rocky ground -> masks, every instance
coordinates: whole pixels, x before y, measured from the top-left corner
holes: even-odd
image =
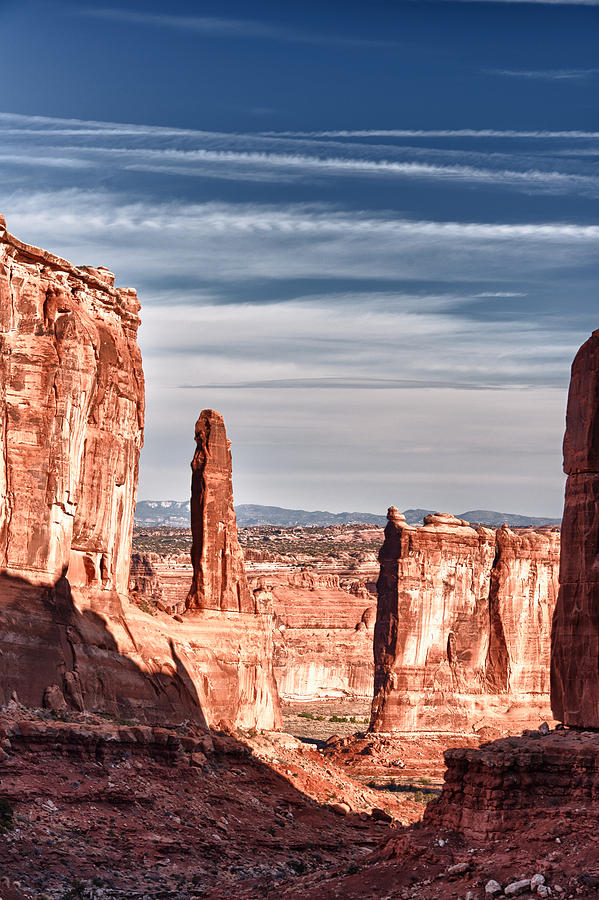
[[[355,863],[352,872],[315,873],[305,877],[298,883],[282,887],[269,896],[276,898],[317,898],[321,900],[436,900],[489,900],[507,897],[519,897],[528,900],[539,897],[561,898],[568,900],[580,897],[595,898],[599,897],[599,836],[590,822],[581,827],[576,821],[553,820],[544,818],[524,836],[516,835],[484,843],[465,840],[455,833],[423,824],[404,829],[382,849]]]
[[[438,777],[415,774],[419,766],[434,770],[441,738],[423,747],[419,764],[414,742],[403,745],[404,767],[395,759],[399,791],[374,790],[347,772],[343,761],[377,758],[380,772],[399,750],[383,737],[332,737],[321,751],[285,733],[212,733],[184,723],[177,729],[152,728],[83,714],[59,714],[13,706],[0,711],[0,895],[1,899],[76,900],[195,898],[205,900],[298,898],[364,900],[479,900],[512,896],[573,898],[599,896],[599,838],[591,807],[544,810],[527,825],[526,837],[514,830],[493,840],[469,840],[442,825],[435,811]]]
[[[285,734],[214,734],[186,725],[176,730],[153,729],[92,716],[72,715],[57,718],[48,713],[17,708],[1,712],[0,816],[0,870],[10,883],[0,890],[0,897],[58,898],[184,898],[267,897],[307,873],[342,866],[347,872],[402,825],[421,818],[423,804],[376,791],[350,779],[321,753]]]

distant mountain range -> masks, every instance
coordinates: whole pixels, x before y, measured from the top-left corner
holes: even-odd
[[[237,522],[240,526],[263,525],[275,525],[287,527],[296,526],[324,526],[342,524],[362,523],[379,525],[386,523],[386,517],[370,513],[352,512],[333,513],[326,511],[308,511],[300,509],[288,509],[276,507],[247,504],[236,505]]]
[[[305,526],[325,526],[339,524],[365,524],[386,525],[386,516],[369,513],[355,512],[332,513],[327,511],[309,511],[251,504],[241,504],[235,507],[239,527],[263,525],[273,525],[282,527]],[[139,501],[136,506],[135,524],[142,527],[163,526],[177,528],[190,526],[190,501],[168,501]],[[546,517],[533,517],[480,509],[455,514],[472,523],[478,523],[490,526],[499,526],[505,522],[511,526],[520,527],[559,526],[562,519]],[[421,524],[424,516],[436,510],[427,509],[408,509],[403,512],[409,524]]]
[[[179,501],[168,500],[164,501],[138,501],[135,510],[135,526],[156,526],[185,527],[190,528],[190,501]]]

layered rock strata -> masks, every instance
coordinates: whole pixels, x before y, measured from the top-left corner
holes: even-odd
[[[65,575],[71,585],[104,607],[127,596],[132,529],[139,456],[143,436],[144,384],[137,335],[139,304],[134,290],[114,288],[114,277],[106,268],[76,267],[50,254],[22,243],[7,233],[3,219],[0,223],[0,446],[0,570],[6,575],[38,586],[55,586]]]
[[[184,621],[195,627],[204,627],[211,622],[222,632],[220,637],[217,632],[203,646],[209,648],[217,665],[210,666],[208,685],[212,688],[212,680],[221,681],[219,705],[224,710],[237,709],[236,723],[242,725],[252,725],[252,717],[261,727],[274,728],[282,724],[277,688],[273,671],[273,615],[268,596],[259,590],[250,593],[245,572],[243,556],[239,543],[233,502],[231,450],[222,416],[214,410],[202,410],[195,429],[196,451],[192,461],[191,514],[192,543],[191,556],[193,571],[192,585],[186,599],[187,610]],[[222,649],[231,642],[236,649],[226,661],[222,657]]]
[[[372,647],[375,613],[374,598],[365,591],[353,593],[343,588],[338,574],[301,571],[289,573],[285,579],[280,577],[272,584],[273,606],[276,615],[274,668],[281,699],[302,701],[322,699],[347,698],[371,699],[373,689],[373,664]]]
[[[218,608],[184,622],[158,610],[152,615],[130,602],[128,594],[132,529],[144,413],[144,385],[137,334],[139,305],[134,290],[114,288],[114,276],[104,268],[76,267],[54,255],[22,243],[7,232],[4,220],[0,219],[0,553],[0,705],[12,698],[32,707],[67,706],[160,723],[190,718],[203,723],[273,728],[280,721],[272,677],[272,615],[264,611],[233,621]]]
[[[281,700],[302,702],[326,699],[372,700],[374,667],[372,647],[374,622],[376,617],[376,598],[352,572],[345,577],[335,573],[323,573],[281,566],[271,569],[254,565],[248,576],[249,593],[260,611],[268,610],[274,617],[274,672]],[[184,611],[193,569],[185,555],[133,554],[131,588],[139,605],[154,605],[158,610],[179,612]]]
[[[136,600],[141,604],[150,604],[164,612],[178,612],[178,607],[171,608],[166,605],[164,592],[154,565],[157,560],[157,554],[133,552],[131,558],[129,581],[129,593],[131,598]]]
[[[447,514],[426,515],[423,527],[408,526],[401,514],[391,507],[380,559],[377,618],[374,637],[375,683],[371,730],[382,732],[407,731],[470,731],[493,725],[501,729],[526,726],[550,717],[549,702],[550,625],[557,594],[559,535],[555,530],[514,532],[504,526],[496,531],[475,526]]]
[[[487,841],[500,839],[508,832],[525,833],[529,827],[533,832],[539,821],[547,820],[556,822],[556,836],[564,832],[564,819],[571,818],[580,828],[584,820],[596,823],[599,789],[599,734],[588,732],[577,732],[564,729],[546,733],[527,731],[519,738],[504,738],[477,748],[458,748],[445,751],[446,773],[441,797],[427,806],[425,823],[460,832],[470,839]]]
[[[568,725],[599,729],[599,329],[580,349],[573,363],[568,401],[564,447],[564,470],[568,476],[566,488],[562,535],[559,596],[553,622],[551,677],[551,698],[554,717]]]

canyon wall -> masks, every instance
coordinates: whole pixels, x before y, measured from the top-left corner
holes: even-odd
[[[248,584],[254,602],[269,610],[273,617],[274,672],[280,698],[287,701],[312,701],[326,699],[372,699],[374,670],[373,649],[373,631],[376,614],[376,597],[363,586],[364,576],[347,572],[347,576],[280,565],[270,569],[253,562],[248,572]],[[159,610],[176,613],[184,610],[193,568],[184,554],[133,554],[130,586],[138,604],[154,606]]]
[[[364,590],[353,593],[342,587],[339,575],[298,570],[276,580],[270,578],[275,615],[274,668],[280,694],[283,699],[304,701],[321,699],[350,698],[371,699],[373,690],[373,661],[372,648],[375,613],[375,598]]]
[[[468,731],[494,725],[508,730],[549,718],[549,639],[556,588],[559,544],[558,531],[476,527],[450,516],[434,515],[421,527],[407,526],[399,515],[388,529],[381,556],[376,647],[377,667],[373,727],[379,731],[412,730]],[[372,699],[374,678],[373,629],[377,611],[371,556],[372,531],[363,536],[364,551],[354,528],[337,537],[333,547],[330,533],[266,530],[262,536],[265,547],[280,547],[285,553],[259,550],[261,542],[255,534],[243,536],[255,545],[247,551],[250,594],[262,597],[274,614],[274,670],[281,698],[286,701],[359,700]],[[151,557],[152,578],[140,571],[136,581],[147,580],[146,600],[174,609],[184,604],[192,572],[187,555],[166,550]],[[162,547],[164,539],[158,532],[152,537],[145,533],[141,539],[145,546]],[[182,537],[170,537],[170,548],[181,544]],[[353,556],[343,556],[346,536]],[[313,554],[300,562],[308,546]],[[164,600],[154,594],[158,583]],[[321,544],[322,555],[313,552]]]
[[[514,532],[504,526],[496,531],[471,524],[447,514],[428,515],[422,527],[407,526],[404,517],[391,507],[380,557],[377,616],[374,640],[375,682],[371,730],[382,732],[405,731],[472,731],[487,726],[515,729],[549,717],[549,668],[551,619],[556,600],[559,545],[559,535],[555,530]]]
[[[599,728],[599,331],[595,331],[579,351],[573,363],[568,401],[564,445],[564,470],[568,476],[566,488],[562,535],[559,596],[553,622],[551,677],[551,696],[553,712],[556,718],[565,724],[587,728]]]
[[[0,548],[0,704],[13,699],[32,707],[71,706],[150,721],[176,721],[191,717],[212,724],[274,727],[279,723],[278,703],[267,672],[272,669],[272,613],[262,610],[244,622],[212,609],[187,619],[157,610],[143,611],[128,598],[131,540],[144,412],[144,383],[137,337],[139,305],[134,290],[114,288],[114,276],[103,267],[77,267],[49,253],[22,243],[7,232],[4,219],[0,219]]]
[[[0,231],[0,446],[0,568],[5,574],[40,586],[53,586],[64,576],[93,602],[98,601],[103,607],[127,595],[131,538],[139,456],[143,436],[144,388],[140,353],[136,338],[139,306],[134,290],[114,288],[114,276],[104,268],[74,267],[52,255],[23,244],[8,234],[2,221]]]

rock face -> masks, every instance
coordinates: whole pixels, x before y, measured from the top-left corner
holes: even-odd
[[[127,596],[131,537],[139,455],[143,433],[144,387],[140,353],[136,339],[139,305],[134,290],[114,288],[114,276],[104,268],[74,267],[52,255],[25,245],[9,235],[0,221],[0,443],[4,450],[0,458],[0,571],[29,583],[52,587],[66,574],[70,584],[103,605]]]
[[[520,837],[543,821],[553,823],[556,835],[565,833],[565,819],[572,819],[578,837],[583,825],[590,821],[596,823],[599,786],[599,735],[589,732],[574,732],[565,730],[546,733],[528,731],[516,738],[506,738],[488,743],[479,748],[458,748],[445,751],[446,773],[441,798],[429,804],[425,814],[425,823],[460,832],[469,839],[487,841],[500,839],[508,832],[517,832]]]
[[[350,592],[341,586],[339,575],[302,571],[289,574],[284,581],[280,576],[272,586],[273,604],[276,615],[274,668],[280,695],[285,700],[310,700],[340,698],[371,699],[373,689],[373,667],[372,647],[375,612],[373,596]]]
[[[595,728],[599,728],[599,331],[595,331],[591,337],[580,349],[573,363],[567,411],[566,430],[564,442],[564,470],[568,476],[566,489],[562,536],[559,595],[553,622],[551,674],[551,700],[554,717],[568,725]]]
[[[164,601],[164,593],[154,567],[155,558],[156,554],[134,552],[131,556],[131,560],[129,580],[129,593],[138,595],[143,598],[155,603]]]
[[[187,609],[216,609],[241,612],[255,612],[255,604],[250,594],[245,573],[243,555],[238,541],[236,518],[233,503],[231,450],[222,416],[213,410],[203,410],[196,424],[195,437],[197,447],[192,463],[191,513],[193,582],[186,602]]]
[[[559,534],[553,531],[515,533],[504,526],[496,531],[467,523],[448,514],[426,515],[423,527],[407,526],[404,517],[391,507],[380,559],[377,618],[374,639],[375,683],[371,730],[383,732],[423,730],[459,732],[477,730],[486,725],[502,728],[529,725],[549,717],[549,646],[550,624],[556,600]]]
[[[235,721],[238,725],[272,728],[281,726],[278,693],[273,671],[273,616],[268,597],[259,591],[251,594],[246,578],[243,556],[238,540],[236,520],[233,503],[231,450],[222,416],[213,410],[203,410],[195,428],[196,451],[192,463],[191,515],[193,580],[187,597],[185,622],[196,628],[209,628],[202,646],[211,651],[213,662],[204,678],[226,722],[231,710],[237,710]]]
[[[76,267],[46,252],[24,244],[6,232],[4,219],[0,219],[0,538],[0,705],[13,697],[30,707],[72,707],[156,722],[193,718],[201,723],[275,728],[279,723],[278,704],[272,676],[272,614],[263,610],[232,621],[218,607],[181,622],[158,610],[153,616],[128,600],[133,515],[144,414],[144,383],[137,337],[139,305],[134,290],[114,288],[114,277],[104,268]]]

